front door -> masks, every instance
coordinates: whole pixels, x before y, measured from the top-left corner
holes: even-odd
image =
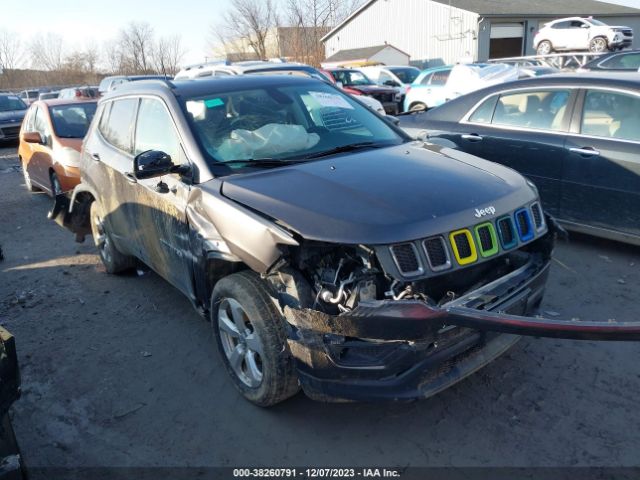
[[[190,187],[177,173],[136,181],[136,221],[143,225],[140,238],[140,255],[144,262],[188,296],[192,294],[192,264],[190,252],[189,231],[186,216],[186,208]],[[161,151],[169,155],[175,165],[188,163],[181,144],[180,137],[170,113],[163,101],[155,98],[142,98],[136,123],[135,150],[136,155],[149,150]]]

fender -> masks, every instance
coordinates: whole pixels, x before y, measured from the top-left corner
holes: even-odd
[[[47,216],[61,226],[76,234],[76,241],[80,243],[84,242],[86,235],[91,233],[89,221],[89,210],[91,202],[89,198],[93,199],[97,198],[97,194],[93,188],[83,183],[79,183],[74,189],[70,197],[64,193],[60,194],[55,197],[53,206]]]

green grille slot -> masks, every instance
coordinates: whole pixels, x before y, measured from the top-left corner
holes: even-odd
[[[475,235],[481,256],[486,258],[487,257],[497,254],[499,250],[498,244],[498,240],[495,229],[492,223],[488,222],[479,225],[474,228]]]

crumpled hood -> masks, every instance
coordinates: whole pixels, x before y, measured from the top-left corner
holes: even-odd
[[[496,216],[513,210],[535,199],[537,195],[520,174],[503,166],[445,147],[415,143],[336,156],[318,161],[224,178],[221,192],[226,197],[274,219],[309,240],[354,244],[384,244],[418,239],[476,224],[493,217],[476,217],[476,208],[494,207]]]
[[[0,112],[0,122],[4,123],[9,122],[22,121],[26,113],[26,110],[14,110],[12,111],[6,111]]]

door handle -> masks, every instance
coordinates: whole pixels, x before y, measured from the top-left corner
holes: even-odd
[[[592,147],[585,147],[581,148],[571,148],[568,150],[572,153],[576,153],[580,155],[587,156],[599,156],[600,152]]]
[[[130,172],[126,172],[124,175],[127,180],[131,183],[137,183],[137,179],[135,178],[134,174]]]
[[[463,134],[461,137],[462,139],[467,140],[471,142],[478,142],[483,140],[483,137],[479,135],[475,134]]]
[[[90,155],[92,159],[96,161],[100,161],[100,155],[97,153],[91,153]]]

